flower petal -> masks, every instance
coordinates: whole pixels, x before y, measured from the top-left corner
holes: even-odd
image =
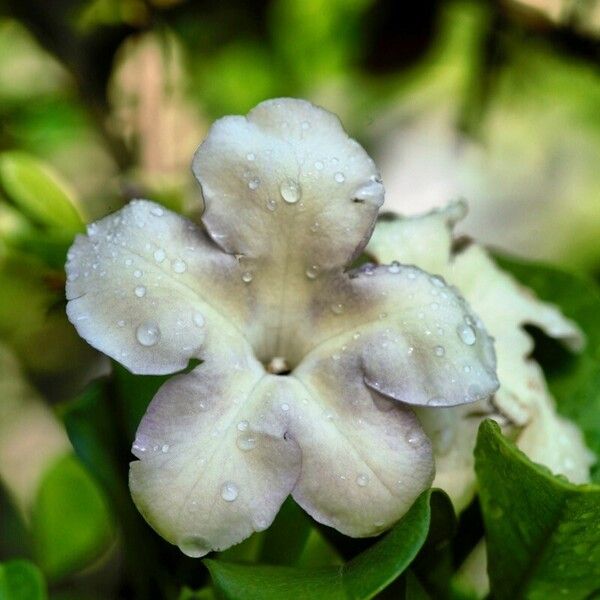
[[[201,556],[214,549],[224,549],[269,526],[284,500],[292,490],[300,472],[300,451],[295,441],[287,435],[287,412],[280,409],[281,402],[292,402],[288,379],[264,374],[262,367],[249,355],[240,355],[231,363],[205,362],[190,373],[173,377],[158,391],[140,425],[132,451],[141,460],[131,463],[130,486],[134,500],[139,510],[158,533],[190,556]]]
[[[436,477],[433,483],[449,493],[457,510],[462,510],[472,498],[475,488],[474,460],[472,455],[478,425],[485,416],[504,420],[506,416],[515,424],[524,426],[517,443],[534,459],[578,482],[589,478],[590,455],[583,443],[580,432],[569,422],[557,415],[538,367],[529,357],[534,344],[522,325],[534,324],[550,335],[563,340],[574,349],[582,344],[582,334],[574,323],[566,318],[553,306],[540,301],[528,290],[522,287],[509,275],[501,270],[481,247],[472,245],[457,254],[452,251],[453,242],[452,227],[464,214],[464,204],[458,203],[417,217],[389,219],[379,222],[367,251],[379,261],[411,263],[438,273],[457,286],[480,317],[495,341],[500,387],[493,397],[493,407],[484,401],[443,411],[432,411],[425,408],[415,411],[432,441],[436,460]],[[565,441],[558,453],[556,441],[560,435]]]
[[[333,364],[330,356],[325,356],[305,369],[301,367],[290,379],[297,382],[297,402],[290,410],[290,433],[302,448],[302,471],[293,493],[294,499],[316,520],[355,538],[374,535],[388,528],[408,510],[418,495],[430,485],[433,475],[433,461],[430,443],[411,410],[372,391],[364,384],[360,371],[353,362],[341,359]]]
[[[477,400],[491,395],[497,388],[493,345],[482,324],[454,288],[449,287],[441,278],[430,275],[414,267],[396,265],[375,267],[369,265],[360,271],[323,281],[308,312],[312,317],[303,327],[312,331],[313,347],[302,361],[301,368],[306,372],[312,363],[326,357],[331,361],[343,356],[349,372],[354,369],[360,373],[367,385],[377,392],[410,405],[449,406]]]
[[[67,266],[67,313],[80,335],[92,345],[117,360],[135,373],[154,374],[174,372],[185,367],[191,357],[203,358],[200,349],[210,343],[217,329],[220,336],[240,337],[239,323],[245,314],[245,295],[236,259],[218,250],[199,228],[187,220],[151,202],[133,201],[123,209],[89,226],[87,236],[79,236],[70,251]]]
[[[245,255],[252,270],[252,259],[262,259],[261,270],[268,268],[280,269],[283,263],[291,276],[302,278],[307,267],[313,264],[324,270],[335,266],[343,267],[364,247],[372,230],[377,212],[383,201],[383,189],[375,165],[358,143],[348,137],[336,116],[306,101],[293,99],[279,99],[262,102],[245,117],[229,116],[216,121],[194,158],[193,170],[200,183],[206,207],[203,220],[214,240],[228,252]]]

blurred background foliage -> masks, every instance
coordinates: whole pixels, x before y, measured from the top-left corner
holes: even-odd
[[[0,568],[0,599],[13,581],[28,581],[25,598],[43,597],[46,580],[54,598],[158,597],[210,597],[211,591],[191,592],[206,580],[206,572],[158,539],[143,522],[129,499],[126,476],[130,442],[138,422],[162,378],[136,378],[121,369],[85,388],[86,384],[112,368],[79,339],[64,316],[64,261],[69,244],[87,223],[115,210],[134,197],[147,197],[194,217],[202,212],[200,196],[190,173],[190,158],[213,120],[225,114],[244,114],[263,98],[301,95],[338,113],[350,133],[364,144],[383,170],[387,209],[414,214],[463,196],[471,203],[462,231],[512,254],[553,262],[595,280],[600,274],[600,5],[597,0],[483,0],[402,2],[388,0],[232,0],[218,3],[205,0],[0,0],[0,481],[0,561],[26,557]],[[317,555],[338,562],[341,550],[315,530],[305,529],[295,565]],[[256,542],[231,551],[233,558],[261,554]],[[279,518],[284,529],[299,519],[292,507]],[[275,540],[266,552],[276,557],[285,544]]]

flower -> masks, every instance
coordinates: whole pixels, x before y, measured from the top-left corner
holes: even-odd
[[[94,224],[73,243],[67,265],[68,316],[84,339],[137,374],[161,374],[179,372],[194,358],[204,361],[188,373],[176,375],[165,383],[149,406],[136,435],[130,472],[131,493],[140,511],[157,532],[190,556],[201,556],[213,549],[224,549],[269,526],[288,494],[316,520],[354,537],[376,535],[399,519],[434,478],[431,444],[412,409],[419,406],[446,407],[480,400],[497,390],[494,349],[483,325],[453,287],[417,268],[396,265],[347,269],[369,240],[384,193],[375,165],[358,143],[348,137],[335,116],[302,100],[282,99],[261,103],[245,117],[231,115],[216,122],[195,155],[192,167],[201,187],[205,206],[202,227],[149,201],[139,200]]]
[[[509,431],[516,432],[518,446],[532,459],[577,483],[587,482],[594,457],[585,445],[580,430],[568,420],[558,415],[540,367],[530,356],[534,343],[523,327],[528,324],[540,328],[548,335],[562,340],[574,350],[583,345],[583,336],[576,324],[564,317],[555,307],[536,298],[531,291],[518,284],[510,275],[500,269],[484,249],[476,244],[468,244],[457,250],[453,246],[453,226],[466,215],[466,205],[461,201],[422,215],[411,217],[391,217],[378,223],[366,251],[375,259],[384,262],[396,260],[406,264],[414,264],[444,277],[459,288],[473,308],[479,314],[495,341],[500,386],[494,396],[469,405],[458,406],[442,411],[416,409],[417,414],[433,443],[436,465],[435,485],[445,490],[451,497],[457,510],[462,510],[472,499],[476,486],[473,451],[479,424],[486,416],[495,418]]]

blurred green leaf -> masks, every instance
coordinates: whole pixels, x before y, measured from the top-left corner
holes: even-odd
[[[229,600],[261,600],[299,597],[307,600],[316,599],[330,600],[351,598],[362,599],[372,598],[398,577],[413,560],[426,539],[430,522],[432,490],[428,490],[419,497],[408,512],[388,534],[364,552],[343,565],[311,569],[266,565],[243,565],[208,559],[204,561],[210,572],[214,583],[220,593]]]
[[[3,563],[0,563],[0,600],[43,600],[47,598],[46,587],[42,574],[38,568],[31,562],[24,560],[14,560]]]
[[[501,434],[499,425],[487,419],[480,426],[475,454],[479,492],[486,532],[488,555],[488,567],[492,596],[500,600],[522,598],[543,600],[560,597],[576,600],[586,598],[600,590],[600,487],[591,485],[575,486],[562,479],[552,476],[548,470],[533,463]]]
[[[7,194],[16,205],[35,222],[43,226],[55,229],[64,233],[68,239],[75,233],[83,230],[83,221],[76,207],[76,202],[74,195],[56,173],[48,166],[27,153],[16,151],[0,154],[0,181]]]
[[[114,538],[114,524],[103,495],[97,485],[75,456],[67,455],[58,461],[46,474],[41,484],[32,512],[32,527],[35,550],[40,566],[50,579],[56,579],[84,567],[105,552]]]
[[[583,276],[569,273],[554,267],[521,261],[513,258],[496,257],[501,267],[511,272],[518,280],[531,289],[541,298],[558,306],[565,315],[578,323],[586,338],[586,345],[581,353],[573,355],[554,347],[554,355],[538,357],[544,369],[551,392],[556,399],[559,412],[574,421],[584,433],[587,445],[594,451],[600,461],[600,288],[591,280]],[[593,473],[593,480],[600,480],[600,464],[597,463]]]

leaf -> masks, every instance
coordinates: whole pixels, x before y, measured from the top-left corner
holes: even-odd
[[[591,280],[579,275],[572,274],[550,266],[520,261],[513,258],[497,257],[499,264],[510,272],[525,285],[531,288],[541,298],[557,305],[566,316],[577,322],[586,337],[586,346],[580,354],[572,355],[555,348],[553,356],[538,356],[545,371],[550,390],[557,401],[557,407],[560,413],[574,421],[584,433],[587,445],[600,457],[600,288]],[[593,475],[593,480],[600,480],[600,464],[597,464]]]
[[[4,563],[0,563],[0,600],[44,600],[47,598],[46,587],[42,574],[38,568],[30,562],[25,560],[12,560]]]
[[[32,156],[22,152],[4,152],[0,157],[0,181],[7,194],[18,207],[34,221],[43,226],[60,230],[66,233],[74,234],[83,230],[83,221],[76,207],[76,202],[73,194],[55,172]]]
[[[576,486],[552,475],[544,468],[533,463],[509,441],[503,437],[497,424],[488,420],[480,426],[475,454],[477,474],[488,548],[488,569],[493,597],[500,600],[517,598],[540,599],[563,597],[572,600],[583,599],[600,590],[600,487],[594,485]]]
[[[46,474],[41,484],[32,512],[32,527],[36,554],[41,567],[50,579],[56,579],[84,567],[103,553],[114,539],[114,525],[103,495],[98,487],[78,459],[71,455],[67,455],[58,461]]]
[[[312,569],[265,565],[243,565],[208,559],[204,561],[210,572],[214,583],[220,593],[229,600],[262,600],[297,597],[309,600],[325,598],[331,600],[350,598],[357,599],[371,599],[401,574],[413,560],[426,539],[430,522],[432,491],[428,490],[421,495],[406,514],[388,534],[363,553],[343,565]]]

